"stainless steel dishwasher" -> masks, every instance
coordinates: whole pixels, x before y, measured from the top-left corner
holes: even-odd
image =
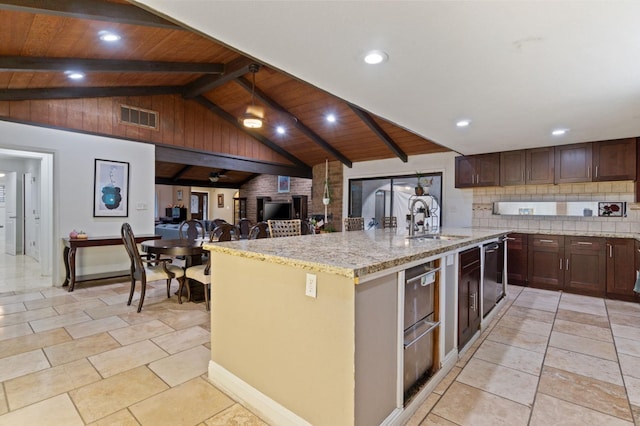
[[[483,285],[483,317],[487,315],[504,295],[503,280],[504,258],[504,240],[502,239],[497,242],[484,245],[484,262]]]
[[[434,291],[438,270],[434,261],[405,270],[404,326],[404,381],[404,400],[405,404],[412,398],[433,373],[434,347],[434,331],[440,322],[434,321],[435,295]]]

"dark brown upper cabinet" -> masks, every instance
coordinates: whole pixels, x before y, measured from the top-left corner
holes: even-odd
[[[554,169],[555,159],[553,147],[540,148],[516,151],[502,152],[500,158],[500,181],[502,186],[530,184],[550,184],[554,182]]]
[[[588,182],[592,181],[592,143],[575,144],[558,146],[555,147],[555,184],[565,183]]]
[[[459,156],[455,158],[455,188],[461,188],[491,186],[498,186],[500,183],[500,153],[485,154],[468,156]]]
[[[636,180],[636,138],[628,138],[624,139],[620,139],[593,143],[593,181],[608,181],[631,180]]]

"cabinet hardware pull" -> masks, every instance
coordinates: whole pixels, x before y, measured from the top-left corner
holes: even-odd
[[[559,262],[560,264],[560,268],[558,269],[562,270],[563,268],[563,260],[564,259],[560,258]]]
[[[414,344],[424,336],[429,333],[437,327],[440,323],[439,321],[435,322],[430,322],[426,320],[423,320],[422,323],[426,325],[429,325],[429,328],[423,332],[413,340],[409,342],[404,344],[404,348],[408,348]]]
[[[477,174],[476,177],[476,184],[479,184],[479,174]]]
[[[590,242],[586,242],[578,241],[577,244],[580,245],[591,245],[594,243]]]
[[[539,242],[544,243],[552,243],[555,241],[551,240],[545,239],[540,239]]]
[[[598,167],[596,164],[595,169],[595,176],[597,179],[598,175]]]
[[[522,180],[525,181],[525,172],[523,169],[522,176]]]
[[[609,245],[609,250],[610,258],[614,257],[612,255],[612,244]]]
[[[590,177],[591,172],[591,168],[590,165],[587,169],[587,177]]]
[[[569,258],[567,258],[566,261],[566,269],[568,272],[569,268]]]
[[[511,241],[512,240],[516,240],[516,238],[512,237],[505,237],[505,240]],[[640,252],[640,249],[639,250]]]

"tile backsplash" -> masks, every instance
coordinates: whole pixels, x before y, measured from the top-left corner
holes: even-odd
[[[618,182],[597,182],[551,185],[529,185],[477,188],[473,188],[472,222],[473,226],[498,228],[509,228],[515,231],[570,231],[628,233],[640,233],[640,203],[635,203],[635,181],[620,181]],[[493,203],[497,201],[604,201],[611,202],[616,201],[627,202],[627,217],[609,217],[531,216],[492,215]]]

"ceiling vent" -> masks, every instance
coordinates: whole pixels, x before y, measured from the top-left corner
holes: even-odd
[[[120,122],[123,124],[158,130],[158,112],[134,107],[126,105],[120,105]]]

